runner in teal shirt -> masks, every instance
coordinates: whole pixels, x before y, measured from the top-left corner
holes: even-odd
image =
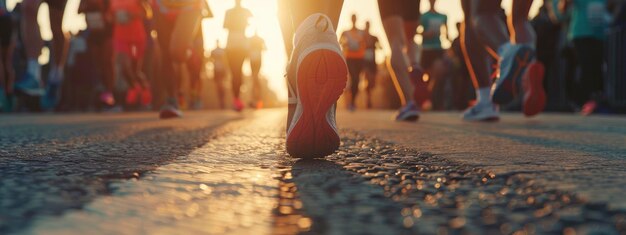
[[[429,0],[430,6],[429,11],[423,14],[421,18],[421,25],[423,29],[422,35],[423,39],[422,44],[422,50],[420,64],[426,74],[429,76],[428,87],[432,87],[432,93],[430,99],[433,105],[433,109],[443,109],[443,100],[445,99],[445,95],[440,88],[442,88],[443,82],[436,82],[438,81],[442,81],[443,78],[436,77],[436,74],[441,74],[434,71],[434,64],[443,58],[445,51],[442,46],[441,37],[443,33],[448,40],[447,16],[436,11],[435,8],[436,0]],[[445,27],[445,32],[442,33],[441,27]],[[418,86],[425,85],[426,84],[421,84]]]
[[[595,111],[603,97],[604,85],[604,75],[605,55],[604,55],[606,35],[610,19],[607,7],[607,0],[560,0],[560,9],[561,13],[571,10],[572,16],[568,34],[568,38],[572,42],[578,63],[580,81],[577,85],[577,91],[573,94],[573,98],[576,103],[581,106],[581,114],[586,115],[591,114]]]
[[[606,30],[607,30],[610,18],[607,8],[607,0],[569,0],[572,4],[572,20],[570,26],[568,37],[571,40],[577,38],[584,38],[589,37],[604,40],[606,37]]]
[[[442,49],[441,40],[440,41],[441,30],[440,30],[442,26],[447,28],[447,16],[439,13],[434,10],[434,7],[431,7],[431,10],[423,14],[421,18],[421,25],[423,28],[423,41],[422,45],[424,49]]]

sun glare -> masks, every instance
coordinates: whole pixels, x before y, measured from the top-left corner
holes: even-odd
[[[277,93],[278,97],[286,100],[287,93],[283,76],[285,68],[286,60],[283,41],[277,16],[278,9],[276,0],[266,0],[262,1],[256,0],[242,0],[242,6],[252,11],[253,17],[250,21],[250,26],[247,32],[248,36],[252,36],[256,32],[266,41],[267,50],[263,56],[263,65],[261,69],[262,75],[268,80],[270,88]],[[214,14],[214,18],[207,19],[203,22],[205,39],[205,46],[208,52],[215,47],[218,39],[222,47],[226,46],[227,32],[223,30],[224,16],[226,11],[234,6],[234,1],[214,0],[207,0]],[[244,74],[250,75],[248,63],[244,64]]]

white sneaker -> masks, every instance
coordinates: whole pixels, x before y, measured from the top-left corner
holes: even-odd
[[[494,104],[486,102],[482,103],[479,103],[469,108],[464,112],[462,116],[463,120],[468,121],[495,121],[499,120],[499,112]]]
[[[291,57],[287,75],[290,96],[289,101],[290,105],[287,135],[287,151],[291,156],[299,158],[312,158],[323,157],[331,154],[339,148],[340,140],[335,119],[335,104],[346,86],[348,75],[347,65],[341,51],[339,43],[331,21],[328,17],[322,14],[312,14],[300,25],[295,34],[294,41],[294,50]]]

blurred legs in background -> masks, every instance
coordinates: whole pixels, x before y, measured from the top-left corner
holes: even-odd
[[[168,15],[162,12],[156,11],[156,28],[159,40],[159,45],[162,56],[161,65],[162,71],[161,76],[166,83],[166,103],[161,109],[160,118],[170,118],[181,117],[182,113],[179,108],[178,99],[183,66],[185,66],[188,59],[188,53],[192,46],[192,43],[195,38],[196,34],[200,33],[201,9],[189,9],[180,12],[174,16]]]
[[[421,70],[416,62],[416,46],[413,39],[419,24],[420,13],[419,9],[420,1],[416,0],[390,1],[384,0],[379,0],[378,3],[384,29],[388,39],[391,50],[391,54],[390,58],[387,62],[387,66],[393,79],[397,91],[400,95],[400,99],[403,106],[399,111],[396,117],[397,121],[417,121],[419,118],[419,110],[414,101],[418,94],[416,92],[416,85],[420,84],[422,75]],[[419,93],[423,93],[425,89],[421,89]]]
[[[477,102],[463,114],[463,119],[470,121],[485,121],[499,119],[499,114],[495,104],[504,105],[509,103],[523,91],[523,103],[524,113],[528,116],[534,116],[545,108],[545,91],[543,91],[543,70],[541,65],[533,63],[535,34],[528,21],[528,14],[532,1],[522,0],[513,1],[512,14],[507,18],[510,34],[507,31],[507,24],[500,18],[501,6],[501,0],[485,0],[481,1],[469,0],[460,0],[465,14],[465,21],[461,31],[464,56],[476,90]],[[497,61],[496,71],[492,71],[492,66]],[[492,85],[492,79],[496,80]]]
[[[45,95],[42,99],[42,106],[46,109],[52,109],[57,104],[59,97],[59,90],[63,77],[63,71],[67,49],[67,41],[62,30],[63,16],[67,0],[24,0],[22,3],[23,21],[22,26],[23,42],[26,49],[27,61],[26,75],[17,82],[16,89],[21,93],[31,96],[36,96]],[[49,7],[49,20],[52,33],[52,55],[53,53],[52,63],[45,91],[41,89],[41,66],[38,61],[43,45],[43,40],[41,36],[40,28],[37,20],[39,8],[42,2],[46,2]]]

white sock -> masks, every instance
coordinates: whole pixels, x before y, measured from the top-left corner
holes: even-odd
[[[489,87],[484,87],[482,88],[476,89],[476,93],[477,103],[491,103],[491,88]]]
[[[34,76],[36,79],[40,79],[41,70],[41,66],[37,60],[38,59],[28,59],[27,64],[27,70],[28,74],[36,75]]]

